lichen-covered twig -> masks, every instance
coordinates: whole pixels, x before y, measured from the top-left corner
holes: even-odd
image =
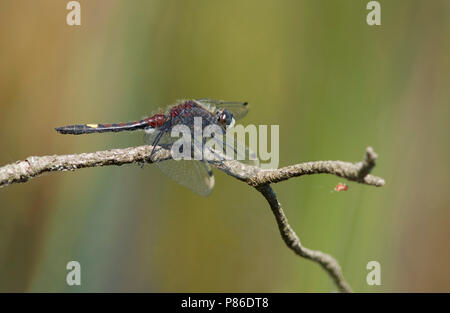
[[[339,290],[343,292],[351,292],[351,288],[345,280],[338,262],[331,256],[322,252],[309,249],[303,246],[296,234],[289,224],[280,203],[270,185],[295,177],[314,174],[332,174],[348,180],[378,187],[383,186],[385,181],[381,178],[369,174],[375,165],[377,155],[372,148],[368,147],[363,161],[356,163],[337,161],[319,161],[302,163],[277,169],[263,169],[232,160],[228,160],[220,162],[209,162],[213,166],[246,183],[258,190],[265,198],[269,204],[275,217],[282,237],[287,246],[300,256],[318,263],[323,267],[332,278]],[[29,157],[24,160],[0,167],[0,188],[14,183],[25,182],[32,178],[47,172],[66,171],[72,171],[82,168],[112,165],[121,165],[125,164],[163,161],[170,158],[170,151],[159,147],[155,151],[151,158],[152,146],[141,146],[128,148],[68,155],[36,156]]]
[[[64,155],[32,156],[20,161],[0,167],[0,188],[15,183],[23,182],[47,172],[68,171],[73,171],[82,168],[94,167],[112,165],[118,166],[131,163],[142,163],[162,160],[170,158],[170,150],[159,149],[155,152],[150,160],[148,159],[153,147],[151,146],[141,146],[122,149],[117,149],[78,154]]]

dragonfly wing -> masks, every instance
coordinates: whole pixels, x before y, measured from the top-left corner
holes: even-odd
[[[234,138],[232,134],[227,133],[224,138],[220,137],[214,137],[209,139],[208,141],[213,141],[214,145],[210,144],[210,152],[208,155],[213,158],[218,157],[221,159],[236,160],[246,164],[258,166],[259,164],[259,160],[256,153],[237,138]]]
[[[203,161],[191,160],[175,160],[172,159],[156,163],[159,168],[170,178],[180,184],[190,189],[201,196],[205,196],[209,195],[214,185],[214,177],[211,169],[207,163]]]
[[[247,103],[233,103],[229,102],[231,103],[225,103],[217,105],[216,108],[221,108],[225,109],[230,112],[233,116],[235,120],[237,120],[241,119],[246,115],[248,111],[248,107]]]
[[[248,110],[248,103],[246,102],[227,101],[203,98],[204,99],[198,99],[197,101],[203,102],[205,103],[214,105],[217,109],[225,109],[231,113],[232,113],[235,120],[238,120],[242,118],[247,114]]]
[[[176,182],[190,189],[201,196],[208,196],[214,186],[214,177],[210,167],[204,160],[188,160],[182,159],[178,160],[170,159],[164,161],[156,162],[156,165],[161,169],[163,173]],[[167,144],[171,144],[178,139],[170,136],[168,132],[161,136],[161,145]],[[189,147],[198,153],[201,146],[198,144],[187,145],[184,147]]]

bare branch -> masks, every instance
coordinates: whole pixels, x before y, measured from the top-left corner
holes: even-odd
[[[232,160],[228,160],[220,162],[210,162],[213,166],[246,183],[258,190],[265,198],[269,204],[276,219],[282,238],[288,247],[300,256],[318,263],[323,267],[332,278],[339,290],[345,292],[351,292],[351,288],[345,280],[338,262],[331,256],[320,251],[311,250],[303,246],[296,234],[289,224],[275,193],[270,186],[271,183],[277,183],[295,177],[306,175],[326,173],[335,175],[348,180],[378,187],[385,185],[384,179],[369,174],[375,165],[377,155],[372,148],[368,147],[363,161],[356,163],[337,161],[321,161],[301,163],[278,169],[263,169]],[[153,146],[140,146],[128,148],[69,155],[57,155],[37,157],[33,156],[21,161],[0,167],[0,187],[20,182],[25,182],[46,172],[65,171],[72,171],[82,168],[112,165],[119,165],[134,163],[150,163],[171,159],[170,151],[159,147],[155,148],[155,152],[149,160]]]
[[[254,187],[272,183],[277,183],[295,177],[306,175],[327,173],[335,175],[356,182],[379,187],[383,186],[385,183],[384,179],[369,174],[375,165],[375,160],[377,156],[371,147],[367,147],[364,161],[356,163],[345,162],[341,161],[321,161],[307,162],[276,169],[263,169],[256,167],[243,164],[237,161],[232,161],[218,162],[212,165],[224,171],[228,174],[245,182]]]
[[[46,172],[67,171],[73,171],[82,168],[94,167],[111,165],[115,165],[119,166],[124,164],[137,163],[150,163],[163,160],[170,158],[170,151],[161,148],[155,151],[151,159],[148,159],[153,147],[151,146],[141,146],[130,148],[101,151],[90,153],[86,153],[66,155],[36,156],[31,156],[24,160],[7,165],[0,168],[0,188],[14,183],[25,182],[32,178],[40,175]]]
[[[289,224],[280,203],[278,201],[276,195],[269,184],[256,187],[256,189],[261,192],[269,204],[276,219],[282,238],[287,246],[300,256],[318,263],[325,269],[334,281],[339,290],[343,292],[352,292],[351,288],[345,280],[343,276],[342,271],[337,261],[329,255],[320,251],[312,250],[305,247],[301,244],[300,240],[295,232]]]

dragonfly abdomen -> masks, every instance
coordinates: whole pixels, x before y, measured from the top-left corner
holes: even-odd
[[[76,135],[94,133],[113,132],[126,131],[130,131],[144,128],[148,126],[147,120],[142,120],[137,122],[122,123],[112,124],[90,124],[70,125],[56,128],[56,131],[62,134],[69,134]]]

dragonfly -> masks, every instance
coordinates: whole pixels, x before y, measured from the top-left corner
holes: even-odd
[[[171,147],[177,139],[170,135],[175,126],[184,125],[193,131],[196,118],[201,118],[202,128],[212,125],[218,127],[223,130],[225,134],[234,126],[236,121],[244,117],[248,111],[248,102],[229,101],[201,98],[202,99],[180,100],[165,110],[143,119],[125,123],[103,124],[84,124],[70,125],[56,128],[57,133],[75,135],[110,132],[133,131],[143,130],[145,143],[154,147],[149,158],[151,158],[157,146]],[[188,160],[183,159],[179,160],[170,159],[156,162],[157,166],[170,178],[200,195],[205,196],[209,195],[214,186],[214,177],[207,158]],[[235,157],[241,160],[247,160],[249,164],[256,156],[242,143],[238,140],[229,144],[225,141],[218,141],[219,144],[230,145]],[[194,151],[198,151],[205,144],[205,140],[219,140],[213,136],[204,139],[200,143],[192,140],[191,144]],[[215,154],[222,152],[211,149],[210,153]],[[239,151],[244,151],[245,155],[237,155]]]

